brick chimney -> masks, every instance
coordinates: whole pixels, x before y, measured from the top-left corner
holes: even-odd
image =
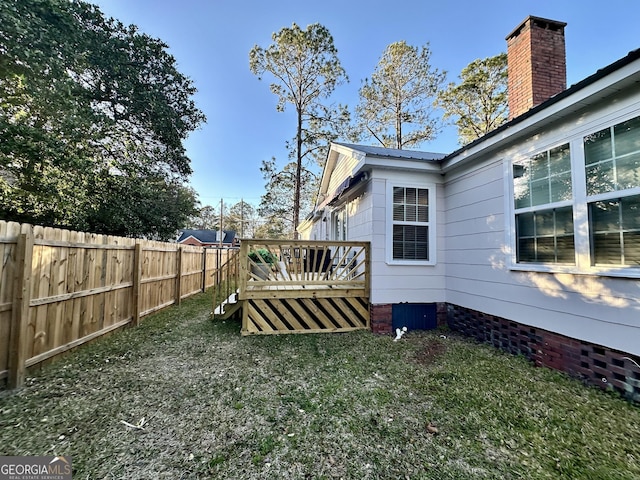
[[[507,37],[509,120],[522,114],[566,89],[566,62],[564,28],[566,23],[537,17],[529,16],[515,29]]]

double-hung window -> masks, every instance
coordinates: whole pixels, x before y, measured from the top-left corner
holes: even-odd
[[[406,186],[391,186],[391,214],[392,218],[391,227],[391,258],[391,262],[428,262],[433,263],[431,251],[432,218],[430,212],[430,207],[432,202],[433,188]]]
[[[513,164],[513,178],[516,242],[516,258],[518,263],[536,263],[575,264],[575,253],[572,196],[571,158],[569,144],[564,144]]]
[[[640,266],[640,116],[596,129],[577,132],[567,143],[522,160],[517,159],[512,162],[512,180],[514,209],[515,259],[517,265],[539,265],[533,268],[552,271],[559,265],[563,271],[575,271],[620,276],[630,275],[636,277]]]
[[[640,266],[640,116],[604,129],[584,137],[585,167],[591,253],[591,262],[593,266],[605,265]]]

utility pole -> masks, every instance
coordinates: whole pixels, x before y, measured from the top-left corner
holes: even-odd
[[[241,199],[241,238],[244,238],[244,202],[242,198]]]
[[[221,197],[220,206],[220,219],[219,226],[220,230],[219,247],[222,248],[223,244],[223,234],[224,236],[223,227],[223,200]]]

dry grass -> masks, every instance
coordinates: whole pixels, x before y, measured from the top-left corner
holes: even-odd
[[[367,333],[240,337],[238,322],[214,323],[208,319],[209,299],[203,295],[147,319],[139,328],[124,331],[86,347],[43,369],[19,392],[3,392],[0,397],[0,442],[3,455],[65,454],[73,457],[74,478],[113,479],[190,478],[242,479],[258,478],[436,479],[621,479],[640,478],[640,409],[609,393],[589,388],[552,371],[534,368],[525,361],[448,334],[411,332],[400,341]]]

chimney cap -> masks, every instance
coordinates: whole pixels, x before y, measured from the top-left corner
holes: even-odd
[[[553,30],[561,30],[568,25],[566,24],[568,23],[535,16],[529,15],[511,32],[504,38],[507,40],[518,35],[527,23],[531,22],[532,24],[537,25],[543,28]]]

